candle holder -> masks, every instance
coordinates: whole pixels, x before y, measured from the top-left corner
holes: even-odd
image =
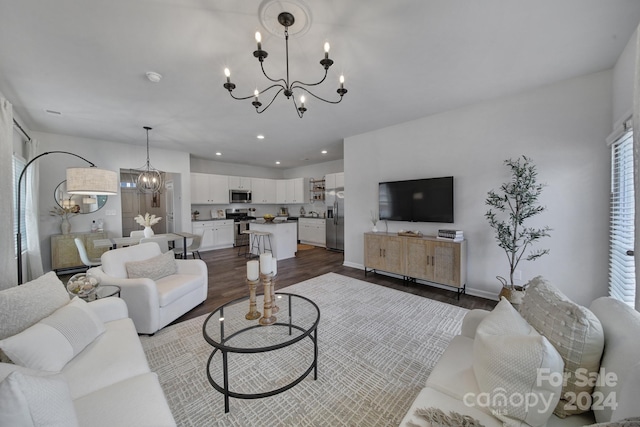
[[[260,280],[252,280],[246,279],[249,286],[250,296],[249,301],[250,303],[249,308],[249,312],[244,316],[248,320],[254,320],[260,318],[261,314],[257,309],[256,304],[256,287],[259,281]]]
[[[272,311],[273,307],[272,292],[271,288],[272,282],[272,273],[266,274],[261,273],[260,277],[263,283],[264,289],[264,312],[263,316],[259,320],[259,324],[264,325],[270,325],[276,322],[277,318],[274,316]]]
[[[271,291],[272,309],[272,313],[275,314],[279,312],[279,308],[276,304],[277,300],[275,296],[275,291],[276,279],[277,275],[272,275],[271,286]]]

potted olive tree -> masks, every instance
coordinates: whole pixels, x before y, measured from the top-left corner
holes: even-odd
[[[500,296],[504,296],[514,304],[519,304],[524,293],[524,286],[515,286],[514,281],[514,273],[521,260],[533,261],[549,253],[549,249],[532,250],[530,246],[542,238],[548,237],[551,230],[547,225],[541,228],[527,227],[525,223],[531,218],[546,210],[546,207],[539,205],[538,199],[545,185],[537,183],[537,174],[536,167],[530,158],[523,156],[516,160],[508,159],[503,162],[511,170],[511,180],[502,184],[499,191],[490,190],[485,203],[490,207],[485,215],[490,227],[494,229],[498,246],[505,251],[510,267],[508,280],[500,276],[496,276],[503,286]]]

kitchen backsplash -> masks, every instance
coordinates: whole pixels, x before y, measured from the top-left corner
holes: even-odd
[[[198,219],[203,220],[212,218],[212,210],[215,218],[218,210],[224,211],[229,208],[242,209],[255,209],[254,213],[249,215],[257,217],[261,217],[266,214],[278,215],[280,209],[283,205],[288,208],[289,216],[295,217],[299,217],[301,212],[301,208],[304,208],[304,212],[309,216],[312,212],[316,212],[320,218],[326,215],[326,207],[324,203],[317,201],[312,204],[277,205],[257,204],[244,204],[240,203],[236,204],[214,205],[191,205],[191,213],[197,210],[199,212]]]

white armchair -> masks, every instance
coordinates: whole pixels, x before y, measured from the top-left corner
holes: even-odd
[[[121,288],[120,296],[127,304],[130,316],[135,324],[137,332],[143,334],[153,334],[207,299],[208,287],[208,273],[206,264],[201,260],[174,260],[172,253],[162,254],[158,244],[151,242],[113,250],[104,253],[101,258],[103,266],[90,269],[88,273],[100,278],[101,284],[116,285]],[[145,269],[153,273],[141,278],[139,272]],[[154,279],[148,277],[162,275],[161,270],[166,276]]]

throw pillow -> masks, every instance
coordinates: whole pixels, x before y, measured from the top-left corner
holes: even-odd
[[[16,427],[71,427],[78,426],[78,422],[68,386],[63,376],[59,374],[48,376],[32,376],[14,370],[4,381],[0,382],[0,425]]]
[[[507,425],[520,425],[520,420],[534,427],[545,425],[560,397],[561,381],[557,381],[563,370],[562,358],[548,340],[533,329],[519,314],[506,299],[502,298],[494,310],[485,317],[478,326],[474,341],[473,356],[473,369],[481,393],[474,403],[490,410],[493,415],[501,420]]]
[[[174,253],[172,250],[165,253],[149,259],[140,261],[134,261],[125,263],[128,278],[148,278],[155,281],[161,278],[178,273],[177,272],[177,266]]]
[[[524,319],[542,335],[546,337],[561,355],[564,361],[565,383],[562,390],[562,397],[554,412],[558,416],[563,418],[569,415],[587,412],[591,408],[583,402],[590,402],[599,369],[604,346],[604,333],[600,321],[590,310],[573,302],[542,277],[539,276],[531,280],[519,310]]]
[[[50,316],[18,334],[0,341],[0,347],[11,359],[15,364],[33,369],[58,372],[74,357],[95,339],[105,331],[104,324],[87,304],[84,300],[77,297],[65,306],[57,310]]]

